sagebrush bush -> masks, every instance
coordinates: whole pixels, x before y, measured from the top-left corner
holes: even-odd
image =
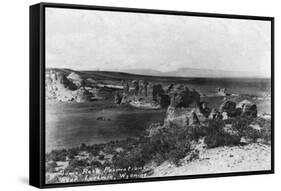
[[[240,139],[239,135],[234,133],[232,134],[225,131],[225,123],[223,120],[217,119],[215,120],[209,120],[208,123],[206,130],[206,134],[205,141],[206,144],[209,148],[223,146],[229,146],[236,145],[240,143]]]
[[[257,118],[255,122],[261,126],[262,127],[261,131],[260,138],[264,139],[266,143],[270,143],[271,141],[271,119]]]
[[[48,172],[52,173],[56,172],[55,168],[59,165],[56,164],[56,162],[49,162],[51,163],[47,163],[46,168],[46,172]]]
[[[67,172],[79,171],[83,171],[83,169],[89,166],[90,166],[90,164],[87,160],[83,160],[73,159],[74,160],[70,160],[68,165],[66,169],[64,170]]]
[[[271,120],[262,118],[240,117],[233,122],[233,127],[238,130],[240,137],[244,137],[253,140],[251,141],[255,141],[258,139],[262,139],[266,142],[269,142],[271,139]],[[256,129],[251,127],[251,125],[257,126],[261,129]]]

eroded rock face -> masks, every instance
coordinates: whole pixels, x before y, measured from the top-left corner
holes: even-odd
[[[56,99],[59,101],[68,101],[72,99],[71,89],[75,89],[74,83],[73,85],[62,73],[54,71],[50,70],[52,71],[46,72],[45,84],[46,82],[46,95],[47,99]]]
[[[197,110],[199,109],[191,108],[176,108],[172,106],[169,106],[167,110],[166,116],[164,121],[166,125],[171,126],[176,125],[174,126],[181,127],[186,127],[189,125],[197,125],[206,120],[206,118]]]
[[[88,87],[88,89],[82,86],[82,80],[80,76],[75,74],[76,73],[72,73],[67,77],[61,72],[51,70],[46,72],[46,95],[47,99],[52,99],[63,102],[73,102],[71,101],[80,102],[84,102],[91,101],[93,97],[95,97],[96,90],[93,88]]]
[[[67,79],[71,82],[78,88],[79,88],[81,87],[83,83],[83,78],[82,80],[81,76],[74,72],[70,73],[67,77]]]
[[[193,90],[195,89],[191,90],[186,86],[182,85],[176,85],[170,88],[172,89],[169,90],[169,94],[171,98],[171,103],[170,105],[177,108],[181,107],[185,107],[186,108],[192,106],[198,107],[200,100],[200,95],[197,91]]]
[[[83,87],[80,87],[79,89],[73,92],[72,93],[74,98],[76,102],[81,103],[89,101],[91,101],[91,99],[93,95],[87,90]]]

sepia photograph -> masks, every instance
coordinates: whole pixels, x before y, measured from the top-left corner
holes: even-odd
[[[272,124],[271,120],[272,102],[272,48],[272,24],[270,20],[244,19],[187,15],[157,14],[152,13],[45,7],[45,136],[45,184],[53,184],[146,179],[154,178],[246,172],[272,171]]]

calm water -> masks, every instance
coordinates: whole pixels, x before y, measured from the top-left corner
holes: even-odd
[[[69,148],[78,146],[82,143],[91,144],[108,142],[107,141],[124,139],[128,137],[135,137],[141,134],[153,122],[162,122],[165,116],[165,110],[137,110],[125,108],[119,108],[95,109],[95,102],[90,103],[48,103],[46,106],[46,148],[47,152],[54,149]],[[106,117],[105,121],[101,120],[97,120],[97,117]]]
[[[78,146],[82,143],[91,144],[109,142],[107,141],[124,139],[128,137],[134,137],[139,135],[153,122],[163,121],[165,114],[165,110],[137,110],[119,107],[111,107],[103,108],[103,102],[79,103],[52,103],[46,103],[46,150],[48,152],[54,149],[69,148]],[[264,96],[270,92],[270,80],[258,79],[198,79],[194,80],[188,80],[186,83],[188,87],[193,88],[202,93],[209,94],[215,94],[218,87],[229,89],[231,93],[240,94],[249,94],[259,96]],[[266,101],[257,101],[259,111],[270,113],[270,100]],[[223,102],[223,98],[213,97],[215,98],[204,98],[209,100],[209,107],[216,107]],[[104,117],[107,119],[111,119],[105,121],[97,120],[97,117]]]

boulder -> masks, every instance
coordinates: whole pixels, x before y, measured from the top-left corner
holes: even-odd
[[[255,104],[252,102],[248,100],[244,100],[242,101],[237,105],[238,109],[239,107],[241,111],[241,115],[244,116],[253,117],[257,117],[257,108],[256,104]]]
[[[236,112],[236,103],[232,101],[228,101],[230,100],[223,102],[220,106],[219,111],[220,113],[225,112],[226,112],[228,116],[232,116],[232,114]]]
[[[193,89],[191,90],[187,87],[183,85],[176,85],[172,87],[172,88],[169,92],[169,94],[171,98],[171,103],[170,105],[177,108],[182,107],[186,107],[184,108],[191,107],[192,105],[195,107],[199,106],[200,98],[200,94],[196,91]]]

